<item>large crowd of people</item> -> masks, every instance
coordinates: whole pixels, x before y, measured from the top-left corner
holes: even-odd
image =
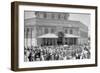
[[[58,60],[66,60],[81,59],[90,59],[90,54],[91,56],[90,49],[90,48],[88,44],[83,44],[85,45],[67,45],[53,46],[36,46],[32,47],[34,46],[29,47],[25,47],[24,50],[24,61],[27,62],[41,61],[45,61]]]

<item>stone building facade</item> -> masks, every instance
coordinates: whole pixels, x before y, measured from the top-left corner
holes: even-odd
[[[34,14],[35,15],[34,18],[25,19],[24,22],[25,23],[24,26],[24,35],[25,41],[24,39],[25,46],[35,46],[39,45],[39,46],[43,45],[47,45],[49,42],[49,45],[57,45],[57,41],[58,35],[59,32],[63,32],[64,34],[65,40],[64,38],[65,42],[65,45],[74,45],[86,43],[88,42],[88,27],[79,21],[75,21],[69,20],[68,19],[70,15],[69,13],[53,12],[43,12],[35,11]]]

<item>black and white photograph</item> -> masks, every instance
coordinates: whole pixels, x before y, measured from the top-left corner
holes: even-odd
[[[91,49],[90,44],[91,40],[90,35],[90,16],[91,16],[90,14],[82,13],[74,13],[54,12],[36,11],[24,11],[24,61],[26,62],[43,61],[66,60],[71,60],[86,59],[90,59],[91,57]]]
[[[73,5],[56,4],[42,3],[35,3],[19,2],[15,2],[14,7],[12,3],[12,7],[12,52],[12,70],[14,67],[14,70],[35,70],[52,69],[65,68],[84,67],[88,67],[97,66],[97,7],[93,6],[89,6]]]

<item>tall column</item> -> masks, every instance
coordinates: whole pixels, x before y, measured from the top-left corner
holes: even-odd
[[[32,46],[32,27],[31,29],[31,48]]]
[[[35,32],[34,36],[35,34],[34,39],[34,46],[37,46],[37,28],[35,24],[34,29],[34,34]]]
[[[29,34],[29,28],[27,28],[26,31],[26,44],[28,49],[28,42],[29,36],[28,38]]]

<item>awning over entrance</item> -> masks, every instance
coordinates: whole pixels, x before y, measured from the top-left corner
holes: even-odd
[[[47,33],[49,34],[45,34],[38,37],[39,38],[58,38],[58,36],[57,35],[52,33]],[[75,35],[69,34],[64,34],[64,37],[67,38],[78,38],[80,37]]]
[[[59,43],[63,44],[61,42],[63,41],[65,46],[70,45],[68,44],[72,45],[75,44],[73,45],[77,44],[77,40],[79,36],[74,35],[70,34],[64,34],[65,39],[60,42],[58,40],[59,37],[55,34],[51,33],[47,33],[49,34],[45,34],[37,37],[41,39],[40,42],[41,40],[41,44],[39,45],[44,45],[48,46],[53,45],[59,45]]]
[[[48,34],[44,34],[44,35],[37,37],[40,38],[57,38],[59,37],[55,34],[49,33]]]
[[[65,34],[65,38],[77,38],[80,37],[75,35],[69,34]]]

